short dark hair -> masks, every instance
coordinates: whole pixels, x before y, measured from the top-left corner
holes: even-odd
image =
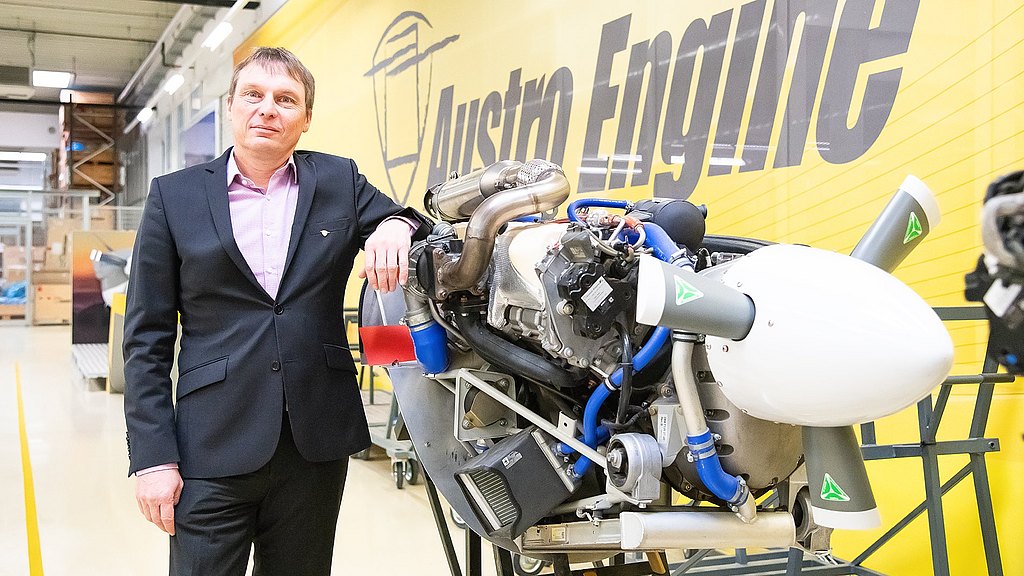
[[[290,76],[303,85],[305,92],[305,105],[307,114],[311,113],[313,105],[315,89],[314,77],[307,67],[291,52],[284,48],[278,47],[256,47],[251,54],[235,66],[230,84],[229,101],[234,97],[239,75],[242,70],[251,64],[258,64],[265,69],[283,67]]]

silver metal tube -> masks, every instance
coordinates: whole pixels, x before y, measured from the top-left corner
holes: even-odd
[[[681,412],[688,435],[695,436],[704,433],[708,428],[698,393],[697,384],[692,368],[692,358],[694,342],[673,341],[672,356],[672,373]]]
[[[521,162],[505,160],[446,182],[425,199],[425,208],[432,214],[446,221],[455,222],[468,219],[479,205],[488,197],[514,186]]]
[[[464,290],[474,286],[484,274],[490,262],[496,236],[501,226],[515,218],[555,208],[567,199],[570,191],[570,185],[564,174],[556,165],[541,161],[535,160],[523,165],[519,172],[520,185],[505,192],[488,197],[474,211],[467,228],[462,255],[458,260],[445,262],[438,271],[438,283],[449,291]],[[522,178],[524,173],[540,172],[533,181]]]
[[[796,541],[796,529],[793,517],[787,512],[770,512],[760,514],[753,523],[745,523],[734,515],[721,512],[688,512],[654,512],[648,513],[626,512],[619,515],[621,545],[624,550],[702,549],[723,548],[753,548],[786,547],[794,545]]]
[[[672,374],[687,436],[697,436],[705,433],[708,429],[699,395],[696,379],[692,369],[693,341],[674,339],[672,353]],[[756,503],[752,495],[746,493],[747,489],[740,479],[740,489],[747,495],[738,505],[735,511],[739,518],[746,523],[754,522],[757,516]],[[726,473],[718,468],[719,473]]]
[[[457,375],[465,380],[495,400],[523,417],[560,441],[572,447],[578,452],[603,468],[607,469],[607,463],[605,457],[595,450],[572,436],[563,432],[543,417],[533,412],[481,379],[473,375],[471,371],[464,369],[460,369]]]

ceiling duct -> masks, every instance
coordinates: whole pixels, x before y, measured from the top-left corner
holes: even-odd
[[[34,90],[31,84],[31,71],[28,67],[10,66],[0,65],[0,98],[5,98],[21,100],[29,100],[34,94]]]

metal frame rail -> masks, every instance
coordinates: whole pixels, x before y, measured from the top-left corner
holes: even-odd
[[[747,556],[741,549],[733,555],[714,556],[709,549],[699,551],[687,561],[673,568],[672,576],[684,574],[717,575],[765,574],[860,575],[881,576],[879,572],[866,568],[861,564],[921,515],[927,511],[933,572],[937,576],[950,576],[942,497],[969,475],[973,476],[988,576],[1002,576],[1003,572],[995,523],[985,455],[1000,450],[999,438],[985,437],[986,430],[995,384],[1011,382],[1015,379],[1011,374],[995,373],[998,367],[996,361],[986,355],[981,374],[949,377],[941,384],[934,403],[931,394],[917,404],[920,443],[877,445],[874,422],[861,424],[862,452],[865,460],[917,457],[922,459],[925,499],[849,563],[832,559],[804,559],[803,551],[797,548]],[[937,441],[936,435],[953,387],[972,384],[978,387],[968,439]],[[986,320],[984,308],[979,306],[936,307],[935,311],[943,321]],[[943,484],[939,475],[938,456],[968,454],[971,460]]]

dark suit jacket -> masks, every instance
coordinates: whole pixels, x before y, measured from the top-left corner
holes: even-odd
[[[131,472],[175,461],[184,477],[220,477],[253,472],[269,461],[276,448],[286,402],[296,447],[308,461],[338,460],[369,446],[369,435],[346,336],[343,314],[344,291],[357,251],[381,221],[402,209],[368,182],[350,159],[299,150],[295,155],[299,186],[297,208],[277,300],[271,298],[256,280],[234,241],[228,203],[226,176],[227,153],[217,160],[154,179],[136,240],[127,299],[124,345],[125,369],[125,409]],[[170,377],[179,312],[182,331],[174,407]],[[426,219],[408,208],[402,214],[421,221],[420,237],[427,231]]]

